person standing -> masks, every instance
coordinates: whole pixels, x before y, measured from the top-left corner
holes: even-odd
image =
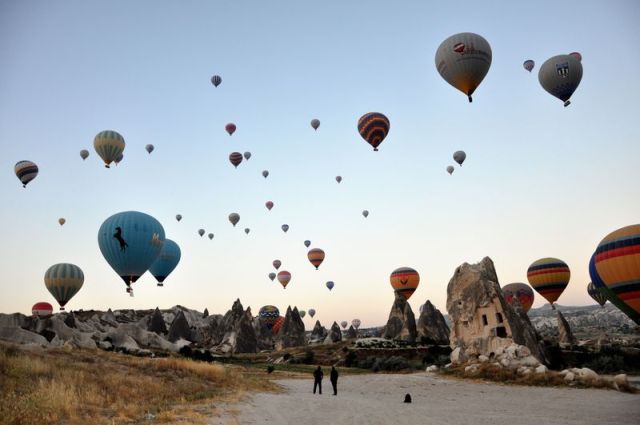
[[[330,375],[330,379],[333,389],[333,395],[337,395],[337,386],[338,376],[339,376],[338,372],[333,365],[331,371]]]
[[[319,394],[322,394],[322,386],[323,372],[320,366],[317,366],[317,369],[313,372],[314,378],[314,383],[313,392],[315,395],[317,387],[319,390]]]

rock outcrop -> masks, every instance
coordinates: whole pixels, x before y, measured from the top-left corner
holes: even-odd
[[[191,329],[189,324],[182,310],[180,310],[172,322],[169,329],[168,334],[168,338],[170,342],[175,342],[181,339],[186,340],[191,340]]]
[[[573,334],[569,325],[569,324],[563,315],[559,310],[556,310],[558,327],[558,342],[561,347],[567,347],[569,348],[575,346],[577,343],[576,339]]]
[[[328,334],[328,332],[325,327],[321,325],[321,323],[317,320],[310,336],[309,342],[310,344],[314,344],[323,343],[326,338]]]
[[[147,330],[154,333],[159,334],[163,334],[167,333],[166,324],[162,315],[158,307],[156,307],[149,323]]]
[[[327,336],[324,341],[325,344],[335,343],[341,341],[342,339],[342,333],[339,325],[334,321]]]
[[[391,309],[387,323],[382,333],[383,338],[400,340],[410,342],[415,342],[417,335],[415,317],[410,305],[404,296],[396,294],[394,302]]]
[[[449,336],[450,330],[443,316],[439,310],[433,306],[429,300],[422,306],[417,326],[417,331],[418,339],[426,343],[441,345],[449,345]]]
[[[255,330],[253,318],[250,307],[245,311],[239,299],[234,302],[231,310],[226,313],[218,327],[217,334],[223,334],[222,340],[216,349],[224,353],[255,353],[258,349],[257,338]]]
[[[355,328],[351,325],[350,325],[347,331],[346,336],[347,339],[356,339],[357,337],[357,332]]]
[[[209,316],[209,312],[207,308],[206,307],[203,313],[203,316],[201,317],[206,318]]]
[[[280,349],[306,345],[305,329],[304,324],[299,314],[297,307],[292,310],[290,306],[287,309],[284,321],[275,339],[275,348]]]

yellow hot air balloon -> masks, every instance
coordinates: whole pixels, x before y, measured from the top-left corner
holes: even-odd
[[[115,162],[123,152],[125,147],[125,142],[123,137],[118,132],[107,130],[97,134],[94,139],[94,148],[98,154],[103,159],[106,169],[110,167],[111,162]]]
[[[419,284],[420,280],[420,277],[417,271],[409,267],[400,267],[392,272],[390,276],[390,282],[395,294],[403,297],[408,300],[414,292]]]
[[[552,305],[560,296],[569,283],[570,277],[570,269],[566,263],[556,258],[543,258],[536,261],[529,266],[527,273],[527,277],[530,285]]]

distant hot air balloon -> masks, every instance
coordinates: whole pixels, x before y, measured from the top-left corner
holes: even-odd
[[[240,163],[241,163],[243,159],[243,155],[241,153],[237,152],[232,152],[229,156],[229,160],[236,169]]]
[[[363,209],[362,214],[366,219],[368,217],[369,213],[369,211],[368,210],[364,210]]]
[[[66,219],[61,217],[61,218],[58,219],[58,222],[60,226],[64,225],[66,223]]]
[[[228,219],[232,224],[235,228],[236,224],[240,221],[240,215],[236,213],[231,213],[230,215],[229,213]]]
[[[227,125],[226,123],[225,129],[230,136],[236,131],[236,125],[233,123],[228,123]]]
[[[308,313],[312,319],[315,316],[316,312],[316,310],[312,308],[310,309],[308,309]]]
[[[307,255],[309,260],[311,263],[316,269],[317,270],[323,261],[325,257],[325,253],[322,249],[316,248],[312,248],[314,249],[309,250]]]
[[[442,42],[436,51],[435,60],[436,67],[442,78],[454,87],[468,96],[468,100],[472,103],[472,95],[487,74],[492,61],[492,51],[490,45],[482,36],[472,33],[460,33],[451,36]]]
[[[607,300],[606,296],[600,291],[596,288],[592,282],[589,282],[587,286],[587,291],[590,297],[594,300],[595,300],[602,308],[607,301]]]
[[[245,228],[244,231],[247,235],[250,233],[250,228]]]
[[[119,163],[116,160],[123,152],[125,148],[125,139],[117,132],[109,130],[105,130],[97,134],[94,139],[94,148],[103,161],[106,168],[109,168],[111,162]]]
[[[302,310],[300,310],[299,313],[300,317],[303,318],[306,316],[306,311]]]
[[[305,247],[309,248],[308,247],[310,246],[311,242],[310,240],[305,240],[304,243]]]
[[[358,122],[358,130],[362,138],[374,148],[374,151],[378,151],[378,147],[385,139],[390,129],[390,123],[388,119],[383,113],[371,112],[363,115]]]
[[[358,319],[353,319],[352,321],[352,325],[356,330],[360,327],[361,323],[362,322]]]
[[[217,87],[221,84],[222,80],[220,76],[218,75],[213,75],[211,78],[211,83],[216,87]]]
[[[84,149],[80,151],[80,155],[83,160],[87,160],[85,159],[89,157],[89,151],[85,149]]]
[[[124,153],[120,153],[114,160],[113,162],[117,165],[122,161],[124,157],[123,154]],[[110,167],[105,167],[108,168]]]
[[[263,177],[266,178],[268,177],[269,173],[269,171],[267,170],[263,170],[262,173]]]
[[[277,259],[272,262],[273,267],[277,270],[280,268],[281,264],[282,264],[280,260]]]
[[[266,208],[270,211],[273,208],[274,204],[272,201],[267,201],[265,204]]]
[[[204,229],[200,229],[199,228],[198,233],[201,237],[205,234],[205,230]]]
[[[348,322],[346,321],[341,321],[341,323],[340,324],[343,329],[347,329],[346,328],[348,324]]]
[[[390,276],[390,283],[396,295],[401,296],[408,300],[414,292],[419,284],[420,280],[420,277],[417,271],[409,267],[400,267],[393,271]]]
[[[152,216],[136,211],[128,211],[115,214],[105,220],[98,231],[98,241],[99,247],[105,259],[126,284],[128,294],[134,296],[130,285],[138,280],[141,275],[145,273],[158,257],[162,249],[165,239],[165,233],[161,224]]]
[[[272,330],[273,326],[277,320],[279,316],[279,310],[277,307],[270,305],[266,305],[261,307],[258,314],[261,321],[270,330]]]
[[[276,273],[271,272],[271,273],[268,274],[269,279],[273,282],[276,277]]]
[[[286,233],[289,229],[289,225],[285,224],[284,223],[281,227],[281,229],[284,230],[282,231]]]
[[[23,160],[16,163],[14,169],[16,175],[26,189],[27,184],[31,181],[37,176],[39,171],[38,167],[34,162]]]
[[[517,299],[524,312],[527,313],[531,308],[533,304],[534,300],[534,293],[531,287],[525,283],[521,283],[517,282],[508,284],[502,287],[502,292],[505,300],[508,304],[512,305],[514,299]]]
[[[154,149],[155,149],[153,144],[148,144],[145,146],[145,150],[150,154],[152,153]]]
[[[32,306],[32,315],[40,318],[45,317],[52,315],[53,311],[53,307],[50,303],[46,302],[38,302]]]
[[[583,70],[580,61],[573,56],[569,55],[559,55],[551,58],[544,62],[539,71],[538,78],[541,85],[546,91],[555,97],[563,101],[565,107],[571,103],[569,100],[577,88],[582,78]]]
[[[337,182],[337,183],[341,183],[342,179],[342,177],[340,176],[336,176],[335,179]]]
[[[582,59],[582,55],[578,52],[573,52],[569,54],[571,56],[578,60],[580,63]]]
[[[182,217],[182,215],[181,214],[177,214],[175,217],[178,222],[181,221]]]
[[[247,152],[249,151],[245,152],[244,151],[243,157],[244,155],[245,160],[249,160],[250,159],[252,155],[251,152]]]
[[[463,151],[456,151],[453,155],[453,157],[454,161],[458,163],[461,167],[466,158],[466,153]]]
[[[328,281],[327,283],[326,281],[326,286],[330,291],[332,290],[334,286],[334,282],[332,281]]]
[[[530,72],[534,69],[535,65],[535,63],[534,61],[529,59],[529,60],[524,61],[523,65],[524,69],[525,69]]]
[[[454,171],[454,167],[452,166],[447,166],[446,171],[451,175]]]
[[[317,130],[320,125],[320,121],[317,119],[312,119],[310,125],[311,123],[311,127],[315,130]]]
[[[212,233],[208,233],[208,237],[211,241],[214,237],[214,234]]]
[[[44,276],[44,280],[46,288],[53,296],[60,305],[60,310],[65,310],[65,306],[68,302],[82,287],[84,280],[84,275],[81,269],[76,265],[68,263],[59,263],[49,267]]]
[[[149,269],[149,272],[157,279],[157,286],[162,287],[165,280],[173,271],[177,266],[181,257],[181,251],[178,245],[173,240],[165,239],[162,249],[158,257],[154,262]]]
[[[285,317],[281,316],[279,316],[273,325],[272,330],[273,335],[274,335],[278,334],[281,328],[283,323],[284,323]]]
[[[288,271],[282,270],[284,271],[280,271],[277,275],[277,278],[280,283],[285,289],[291,279],[291,275]]]
[[[532,263],[529,267],[527,273],[528,280],[531,286],[551,304],[554,310],[553,303],[558,299],[568,284],[570,279],[570,270],[567,264],[561,260],[554,258],[542,258]]]

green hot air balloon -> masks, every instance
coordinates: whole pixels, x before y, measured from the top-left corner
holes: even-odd
[[[69,301],[81,288],[84,282],[84,275],[81,269],[76,265],[68,263],[60,263],[50,266],[45,274],[44,279],[45,285],[47,289],[53,296],[60,305],[60,310],[64,311],[66,305]]]
[[[94,148],[105,164],[106,169],[110,167],[111,162],[115,162],[118,163],[117,159],[122,155],[125,148],[125,140],[117,131],[106,130],[97,134],[94,139]]]

